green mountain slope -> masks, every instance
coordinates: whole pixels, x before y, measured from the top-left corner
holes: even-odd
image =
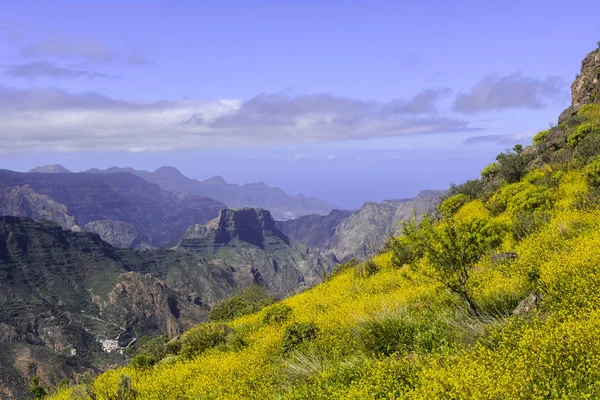
[[[91,384],[82,384],[55,392],[51,399],[83,398],[194,399],[573,399],[600,398],[600,268],[600,165],[600,106],[594,96],[557,126],[538,134],[530,147],[518,146],[502,154],[482,172],[482,177],[450,189],[442,204],[422,220],[406,223],[401,236],[390,241],[387,250],[366,263],[342,265],[324,284],[232,321],[196,325],[164,351],[168,357],[154,365],[134,362],[129,366],[104,373]],[[595,93],[599,65],[587,68],[598,59],[598,49],[585,59],[582,72]]]

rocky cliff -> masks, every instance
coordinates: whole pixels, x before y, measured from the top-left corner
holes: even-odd
[[[278,228],[292,239],[305,243],[310,244],[312,248],[333,254],[336,258],[343,261],[353,257],[365,258],[381,248],[392,233],[398,233],[401,221],[412,218],[415,213],[419,216],[433,207],[437,202],[440,192],[433,190],[422,191],[417,197],[412,199],[396,200],[387,200],[380,203],[367,202],[358,210],[353,212],[337,211],[331,213],[327,216],[307,216],[289,221],[280,221],[276,223]]]
[[[600,48],[589,53],[583,60],[580,72],[571,86],[572,96],[572,102],[571,106],[564,110],[559,117],[559,123],[561,123],[570,117],[576,115],[583,105],[590,104],[600,104]]]
[[[251,209],[223,209],[218,218],[205,225],[197,225],[189,228],[182,238],[177,248],[191,253],[201,258],[209,260],[210,264],[230,269],[237,285],[247,286],[253,283],[266,287],[269,292],[280,296],[309,287],[321,281],[324,275],[331,271],[336,264],[334,257],[320,255],[305,245],[291,240],[277,228],[269,210]]]

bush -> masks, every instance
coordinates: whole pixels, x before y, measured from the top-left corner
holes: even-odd
[[[453,196],[443,201],[441,205],[438,208],[439,212],[441,213],[444,218],[449,218],[453,215],[465,204],[470,200],[469,196],[464,194],[460,193]]]
[[[533,139],[533,143],[536,145],[541,145],[545,143],[550,133],[550,130],[544,130],[535,135]]]
[[[155,364],[158,360],[151,356],[146,354],[139,354],[132,358],[130,362],[130,366],[135,369],[144,369],[149,368]]]
[[[600,157],[597,157],[596,159],[584,168],[584,172],[591,186],[600,187]]]
[[[374,275],[378,272],[379,272],[379,267],[374,261],[370,260],[365,262],[364,262],[357,265],[355,271],[355,276],[359,278],[368,278]]]
[[[472,199],[477,199],[483,192],[484,187],[484,183],[478,179],[469,180],[462,184],[458,185],[452,184],[445,197],[449,198],[456,195],[461,194],[465,195]]]
[[[357,333],[367,351],[376,356],[389,356],[393,354],[404,354],[412,352],[423,353],[428,353],[445,346],[449,343],[449,330],[433,318],[421,318],[412,316],[405,308],[392,311],[384,311],[374,315],[359,324]]]
[[[594,124],[590,123],[586,123],[579,126],[574,133],[570,135],[567,139],[567,143],[572,147],[576,147],[579,143],[581,141],[588,136],[595,135],[600,135],[600,127]]]
[[[356,258],[352,258],[344,263],[336,265],[336,267],[326,276],[325,280],[328,280],[346,271],[354,269],[358,266],[359,262]]]
[[[244,315],[252,314],[273,303],[275,299],[267,293],[266,289],[257,285],[253,285],[243,291],[242,295],[236,295],[223,300],[216,304],[211,310],[209,314],[209,319],[212,321],[228,321]]]
[[[301,323],[297,322],[289,326],[285,330],[283,336],[283,344],[282,344],[284,352],[289,352],[297,348],[301,344],[307,342],[313,341],[317,337],[319,330],[315,324],[311,322],[305,323]]]
[[[386,246],[386,250],[391,253],[391,263],[392,267],[399,268],[403,267],[404,265],[413,263],[417,257],[416,250],[412,242],[402,235],[401,237],[395,237],[390,239]]]
[[[216,324],[209,323],[205,324],[201,324],[193,328],[184,335],[181,340],[181,349],[180,354],[184,357],[191,358],[209,349],[226,343],[228,334],[232,332],[231,328],[225,324]]]
[[[498,174],[509,183],[519,182],[526,173],[527,168],[530,162],[534,159],[535,155],[532,153],[525,153],[523,149],[522,145],[515,145],[512,149],[498,155],[496,159],[498,162]]]
[[[496,163],[492,163],[488,165],[481,171],[480,176],[485,179],[493,178],[497,173],[497,165]]]
[[[513,228],[513,235],[516,240],[521,240],[527,236],[535,232],[550,221],[550,215],[548,212],[540,211],[535,211],[531,212],[524,212],[518,213],[515,217]]]
[[[288,319],[292,311],[291,307],[283,303],[277,303],[263,310],[261,318],[262,323],[269,325],[280,324]]]

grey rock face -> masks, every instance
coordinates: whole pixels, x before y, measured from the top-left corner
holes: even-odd
[[[220,217],[206,225],[197,225],[189,228],[182,238],[177,248],[207,260],[210,264],[232,271],[232,278],[238,288],[256,284],[266,287],[269,292],[278,296],[284,296],[292,292],[304,289],[322,281],[323,277],[332,270],[336,263],[333,257],[320,255],[305,245],[291,240],[276,228],[273,218],[268,211],[260,209],[221,210]]]
[[[277,222],[277,226],[292,239],[311,244],[312,248],[331,253],[338,259],[343,261],[354,257],[361,258],[366,258],[381,249],[390,235],[398,234],[401,222],[411,218],[415,215],[419,216],[433,207],[439,197],[439,191],[422,191],[415,199],[395,200],[389,200],[379,203],[367,202],[359,210],[350,213],[342,211],[334,212],[325,217],[317,216],[303,217],[296,220]]]

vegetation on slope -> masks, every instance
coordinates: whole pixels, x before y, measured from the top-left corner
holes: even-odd
[[[197,326],[166,347],[165,357],[154,365],[133,365],[104,373],[93,382],[59,390],[50,397],[54,399],[408,399],[579,399],[600,397],[600,276],[600,190],[600,109],[600,105],[586,105],[576,115],[536,137],[533,146],[523,149],[520,145],[500,155],[495,163],[482,171],[482,178],[452,188],[444,202],[428,217],[405,224],[403,235],[391,241],[383,252],[366,263],[348,262],[325,282],[305,292],[228,322],[213,322]]]

